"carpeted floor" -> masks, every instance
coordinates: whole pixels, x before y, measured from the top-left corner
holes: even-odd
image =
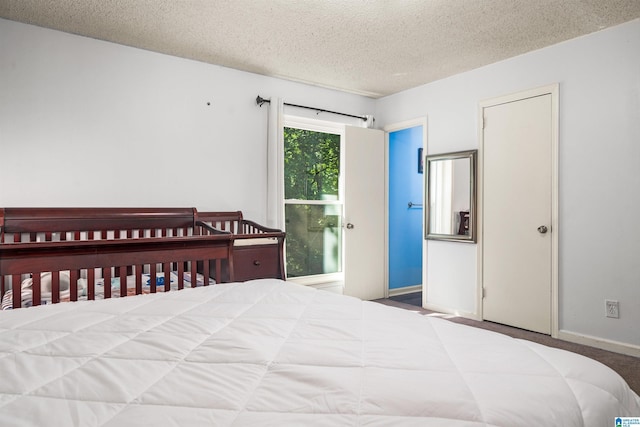
[[[552,347],[559,348],[583,355],[599,361],[613,369],[621,375],[635,392],[640,395],[640,358],[620,354],[592,347],[555,339],[549,336],[487,321],[479,321],[453,316],[440,316],[454,322],[485,329],[490,330],[517,338],[524,339]],[[375,300],[375,302],[410,310],[425,315],[438,315],[438,313],[421,308],[422,297],[420,292],[410,294],[397,296],[386,299]]]

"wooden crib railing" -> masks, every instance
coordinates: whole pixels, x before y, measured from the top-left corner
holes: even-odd
[[[116,239],[167,237],[215,234],[225,233],[197,220],[197,212],[195,208],[0,208],[0,243],[19,242]]]
[[[277,278],[286,280],[284,256],[284,246],[285,234],[282,230],[266,227],[255,222],[244,219],[241,211],[231,211],[227,212],[197,212],[197,217],[200,222],[220,230],[229,231],[234,234],[234,247],[233,256],[235,280],[242,281],[260,278]],[[223,260],[223,275],[227,271]]]
[[[71,284],[69,298],[74,302],[77,298],[76,281],[81,278],[87,282],[87,299],[94,299],[96,275],[108,283],[112,277],[120,278],[120,295],[125,297],[127,277],[136,275],[135,293],[141,293],[143,271],[151,275],[151,293],[156,291],[156,275],[159,270],[166,278],[175,269],[180,289],[183,285],[183,276],[188,275],[204,274],[206,285],[210,276],[218,282],[234,281],[233,252],[233,235],[228,231],[219,230],[197,219],[196,208],[2,208],[0,212],[0,290],[2,296],[11,287],[14,308],[20,307],[21,283],[26,277],[33,280],[33,305],[40,304],[40,281],[42,273],[51,273],[51,303],[60,301],[60,272],[69,272]],[[111,286],[104,286],[104,299],[111,296]]]
[[[111,298],[111,278],[118,278],[120,286],[119,295],[123,297],[129,294],[141,294],[143,286],[142,275],[146,270],[150,277],[150,292],[154,294],[158,289],[156,276],[161,272],[164,279],[164,291],[170,291],[170,277],[173,271],[177,276],[177,289],[183,289],[187,272],[191,278],[191,286],[196,286],[195,276],[200,272],[204,278],[202,285],[209,285],[209,277],[222,277],[220,260],[231,260],[232,241],[226,233],[217,235],[155,238],[14,243],[0,245],[0,276],[4,279],[10,278],[14,308],[21,308],[21,283],[27,275],[34,281],[31,287],[33,305],[39,305],[41,300],[41,291],[40,282],[43,273],[51,273],[51,303],[60,302],[60,272],[68,272],[70,277],[70,301],[78,301],[78,279],[84,277],[87,284],[87,299],[91,300],[96,298],[96,281],[99,276],[104,282],[102,298]],[[134,274],[135,288],[131,290],[127,287],[128,277]],[[217,271],[210,271],[210,265],[217,265]]]

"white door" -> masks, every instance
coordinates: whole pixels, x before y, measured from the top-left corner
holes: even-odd
[[[482,215],[483,227],[482,236],[483,276],[482,280],[484,288],[483,313],[484,319],[546,334],[551,334],[552,280],[552,230],[553,167],[553,97],[549,93],[483,108],[483,188]]]
[[[384,245],[385,185],[384,132],[380,130],[352,127],[347,126],[345,133],[345,175],[344,186],[345,190],[344,235],[344,273],[345,277],[344,294],[367,300],[385,298]]]

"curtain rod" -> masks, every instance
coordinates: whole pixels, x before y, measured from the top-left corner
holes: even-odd
[[[324,112],[339,115],[360,119],[367,122],[368,118],[365,116],[361,116],[345,113],[339,112],[318,108],[288,103],[284,103],[285,106],[289,106],[313,110],[319,112]],[[271,103],[270,99],[266,99],[258,95],[256,99],[256,104],[261,107],[265,103]]]

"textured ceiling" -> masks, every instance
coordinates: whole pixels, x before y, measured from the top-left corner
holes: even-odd
[[[640,14],[640,0],[0,0],[0,17],[108,41],[252,72],[351,92],[373,97],[384,96],[638,18]]]

